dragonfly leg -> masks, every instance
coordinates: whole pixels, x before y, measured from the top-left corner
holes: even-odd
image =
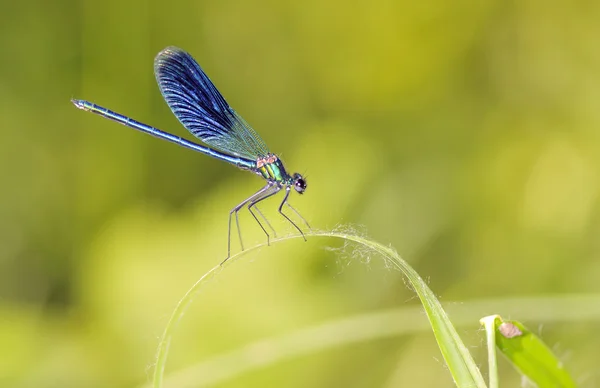
[[[267,223],[274,233],[274,231],[272,227],[268,221],[256,206],[259,202],[264,200],[276,194],[280,191],[281,187],[279,185],[275,185],[271,191],[266,193],[260,197],[255,199],[248,204],[248,209],[259,225],[267,237],[267,244],[270,245],[270,236],[268,232],[267,232],[262,224],[253,211],[252,208],[255,207],[255,208]]]
[[[313,230],[312,229],[309,224],[306,220],[290,203],[286,201],[286,205],[300,218],[308,228],[309,230]]]
[[[263,220],[264,220],[269,228],[273,234],[275,238],[277,238],[277,234],[275,229],[272,226],[269,221],[258,207],[259,206],[254,206],[255,209]]]
[[[232,215],[235,214],[236,224],[237,229],[241,247],[242,251],[244,250],[243,241],[242,242],[241,231],[239,225],[239,221],[238,214],[239,210],[248,203],[253,201],[257,198],[261,198],[267,190],[268,191],[272,186],[271,182],[254,194],[243,201],[232,209],[229,214],[228,231],[228,251],[227,258],[222,262],[224,263],[231,255],[231,225]]]
[[[288,220],[300,233],[304,239],[306,241],[307,241],[305,236],[302,230],[282,211],[283,205],[286,204],[289,196],[290,190],[290,186],[286,187],[286,193],[283,200],[280,205],[278,210],[280,214]]]

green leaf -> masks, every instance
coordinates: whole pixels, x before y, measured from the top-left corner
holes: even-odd
[[[518,371],[524,376],[541,388],[558,387],[565,388],[576,387],[576,385],[564,367],[561,361],[556,357],[545,343],[518,321],[505,321],[498,315],[483,318],[481,322],[486,329],[488,340],[488,348],[490,364],[490,388],[497,388],[497,370],[495,362],[495,353],[494,344]]]

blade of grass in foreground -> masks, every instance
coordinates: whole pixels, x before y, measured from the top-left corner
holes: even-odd
[[[288,360],[342,346],[424,332],[430,327],[421,307],[414,305],[410,305],[338,318],[303,328],[277,336],[271,336],[241,345],[235,349],[218,354],[214,354],[194,364],[170,373],[166,377],[164,383],[166,387],[189,388],[198,388],[214,386],[249,372]],[[540,322],[600,322],[600,294],[572,294],[549,296],[481,299],[458,302],[446,301],[443,306],[453,317],[453,324],[457,327],[472,327],[473,323],[487,311],[501,311],[512,312],[525,320]],[[151,388],[151,381],[139,388]],[[496,361],[490,371],[495,370]],[[495,387],[490,381],[489,388]],[[491,349],[495,347],[493,339]]]
[[[520,373],[539,387],[563,387],[568,388],[577,387],[563,366],[562,362],[557,358],[540,338],[535,335],[519,322],[515,321],[504,321],[498,314],[480,319],[481,324],[485,327],[488,340],[488,352],[490,375],[490,388],[498,388],[497,367],[495,349],[497,348]]]
[[[306,236],[338,238],[357,243],[381,255],[387,263],[403,272],[420,298],[440,349],[450,372],[455,382],[458,387],[486,387],[485,383],[481,374],[474,361],[436,297],[419,275],[392,249],[358,235],[336,231],[323,232],[319,231],[310,231]],[[241,256],[265,244],[244,251],[234,256],[222,266],[217,264],[197,281],[180,300],[170,318],[160,340],[156,358],[156,364],[153,379],[153,387],[162,388],[165,368],[170,343],[177,325],[196,294],[205,283]],[[271,241],[273,243],[292,238],[300,238],[300,236],[291,236]]]

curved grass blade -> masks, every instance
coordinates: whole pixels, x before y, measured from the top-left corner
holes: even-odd
[[[411,267],[392,249],[358,235],[334,231],[327,232],[311,231],[305,235],[315,237],[333,237],[357,243],[381,255],[387,263],[403,272],[420,298],[440,349],[457,387],[487,387],[477,366],[436,297],[416,271]],[[153,378],[153,388],[162,388],[165,368],[170,343],[178,323],[200,289],[209,280],[222,271],[226,266],[230,265],[243,255],[266,244],[262,244],[242,252],[234,256],[222,266],[218,265],[214,267],[199,279],[186,293],[177,305],[169,320],[159,343],[156,359],[156,365]],[[272,244],[278,242],[292,238],[301,238],[301,236],[290,236],[270,241]]]
[[[312,326],[302,328],[281,336],[264,338],[229,351],[211,356],[195,364],[173,372],[168,375],[165,381],[166,387],[191,388],[199,388],[211,386],[233,379],[242,374],[295,358],[342,346],[423,332],[430,326],[424,318],[421,307],[411,305],[339,318]],[[444,303],[445,308],[453,317],[454,326],[472,327],[473,322],[487,310],[522,311],[520,316],[528,320],[560,322],[600,321],[600,308],[590,308],[590,306],[600,306],[600,295],[590,294],[570,294],[572,295],[483,299],[464,301],[459,303],[450,301]],[[139,388],[149,388],[152,384],[146,383]],[[254,356],[259,353],[263,355],[259,359]],[[492,338],[492,350],[496,346]]]

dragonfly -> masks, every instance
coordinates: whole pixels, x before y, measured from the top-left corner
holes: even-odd
[[[207,146],[198,144],[148,125],[85,100],[75,99],[70,100],[77,108],[94,113],[134,129],[229,163],[243,170],[248,170],[262,177],[267,182],[262,188],[229,211],[227,257],[223,263],[231,257],[231,238],[232,216],[235,220],[241,249],[244,249],[238,213],[245,206],[267,237],[267,244],[270,245],[270,235],[254,211],[256,211],[276,237],[275,230],[256,205],[283,190],[285,194],[278,208],[278,212],[295,227],[306,242],[304,231],[282,210],[286,204],[303,222],[310,230],[310,225],[288,201],[292,187],[298,194],[303,194],[307,187],[306,179],[299,173],[289,174],[278,156],[270,151],[263,140],[241,116],[232,109],[192,56],[182,49],[175,47],[167,47],[156,56],[154,63],[155,76],[162,95],[170,109],[184,127]]]

